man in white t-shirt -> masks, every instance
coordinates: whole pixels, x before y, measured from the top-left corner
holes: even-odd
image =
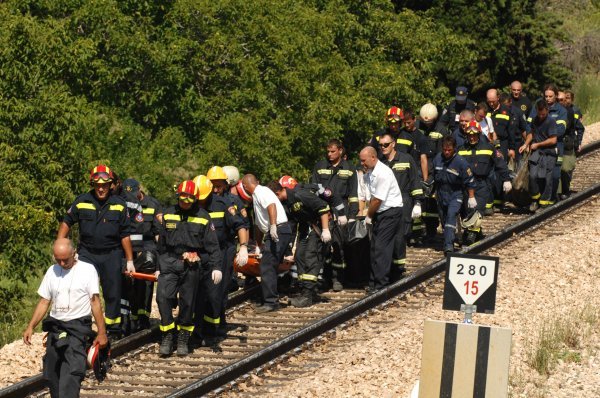
[[[401,192],[393,172],[390,168],[378,160],[376,150],[370,145],[361,150],[359,155],[362,166],[366,174],[364,178],[371,197],[366,220],[367,225],[372,223],[371,256],[371,272],[368,293],[372,293],[389,285],[389,277],[393,255],[395,235],[398,231],[402,216],[402,208],[403,204]]]
[[[56,240],[53,246],[53,252],[56,263],[48,269],[37,292],[41,297],[33,314],[32,318],[23,334],[23,340],[27,345],[31,345],[31,337],[35,328],[50,308],[50,313],[43,323],[43,330],[47,332],[46,351],[43,361],[44,374],[48,382],[52,397],[78,397],[82,381],[87,368],[86,359],[86,347],[89,339],[95,335],[91,327],[92,323],[90,313],[94,316],[98,331],[93,344],[98,344],[100,348],[104,348],[108,342],[105,325],[99,294],[99,281],[97,271],[92,264],[77,260],[76,250],[69,239],[61,238]]]
[[[274,311],[279,308],[277,286],[277,269],[292,238],[292,232],[283,206],[273,191],[265,186],[260,185],[255,176],[247,173],[242,179],[242,185],[245,191],[252,196],[254,211],[255,239],[262,255],[260,264],[261,280],[261,287],[264,301],[263,305],[256,307],[255,312],[260,313]]]

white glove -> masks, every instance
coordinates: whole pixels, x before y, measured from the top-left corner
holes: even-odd
[[[341,226],[345,226],[348,222],[348,218],[344,215],[338,217],[338,224]]]
[[[503,184],[503,191],[506,193],[510,192],[512,189],[512,185],[510,181],[505,181]]]
[[[419,204],[417,204],[413,207],[411,215],[412,219],[416,219],[420,217],[421,217],[422,212],[421,205]]]
[[[372,220],[371,217],[367,216],[365,219],[365,223],[366,225],[370,225],[372,224]]]
[[[254,254],[258,257],[260,258],[261,256],[261,250],[259,246],[258,247],[258,243],[255,247],[255,250]]]
[[[216,285],[220,283],[222,279],[222,272],[219,270],[213,270],[211,275],[213,283]]]
[[[273,225],[270,225],[269,231],[271,238],[274,242],[278,242],[279,238],[278,240],[277,225],[275,224],[271,224]]]
[[[241,267],[247,264],[248,260],[248,250],[246,245],[241,245],[237,255],[237,264]]]
[[[126,264],[126,272],[129,273],[135,272],[135,268],[134,263],[132,260],[128,260]]]
[[[468,199],[468,208],[475,208],[477,206],[477,202],[475,198],[476,197],[473,197]]]
[[[323,229],[321,232],[321,239],[323,243],[327,243],[331,241],[331,234],[329,230],[330,229]]]
[[[160,273],[160,272],[158,269],[157,271],[155,271],[154,275],[157,279],[159,277]]]

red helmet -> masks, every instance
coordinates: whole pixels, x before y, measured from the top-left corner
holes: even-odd
[[[181,183],[177,188],[176,193],[180,200],[189,203],[196,201],[197,192],[197,188],[194,182],[190,180],[186,180]]]
[[[278,181],[281,186],[285,188],[292,189],[298,184],[297,180],[290,176],[286,175],[284,175]]]
[[[469,134],[477,134],[482,132],[481,127],[479,123],[477,121],[473,120],[469,122],[465,130],[466,133]]]
[[[388,109],[386,116],[386,122],[389,123],[396,123],[400,122],[403,118],[403,113],[402,109],[396,106],[392,106],[392,107]]]
[[[103,183],[112,182],[114,179],[114,175],[112,171],[108,166],[102,165],[98,165],[92,169],[90,173],[90,182],[95,183]]]
[[[246,201],[250,201],[252,200],[251,196],[247,193],[243,187],[242,182],[242,180],[240,180],[236,185],[236,187],[239,197]]]

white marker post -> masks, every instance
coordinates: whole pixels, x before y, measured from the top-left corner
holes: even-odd
[[[465,313],[464,323],[472,323],[472,314],[476,312],[494,314],[499,258],[495,257],[459,254],[451,254],[447,257],[446,278],[444,293],[443,310],[459,310]]]

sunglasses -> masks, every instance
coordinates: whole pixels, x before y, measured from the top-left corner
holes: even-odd
[[[389,142],[387,143],[380,143],[380,146],[383,148],[388,148],[392,143],[393,142]]]
[[[196,200],[195,196],[189,194],[181,193],[183,194],[179,194],[178,199],[183,202],[186,203],[192,203]]]
[[[110,175],[108,173],[104,172],[100,172],[93,174],[91,180],[93,181],[92,182],[96,183],[100,181],[104,182],[108,182],[112,181],[112,179]]]

